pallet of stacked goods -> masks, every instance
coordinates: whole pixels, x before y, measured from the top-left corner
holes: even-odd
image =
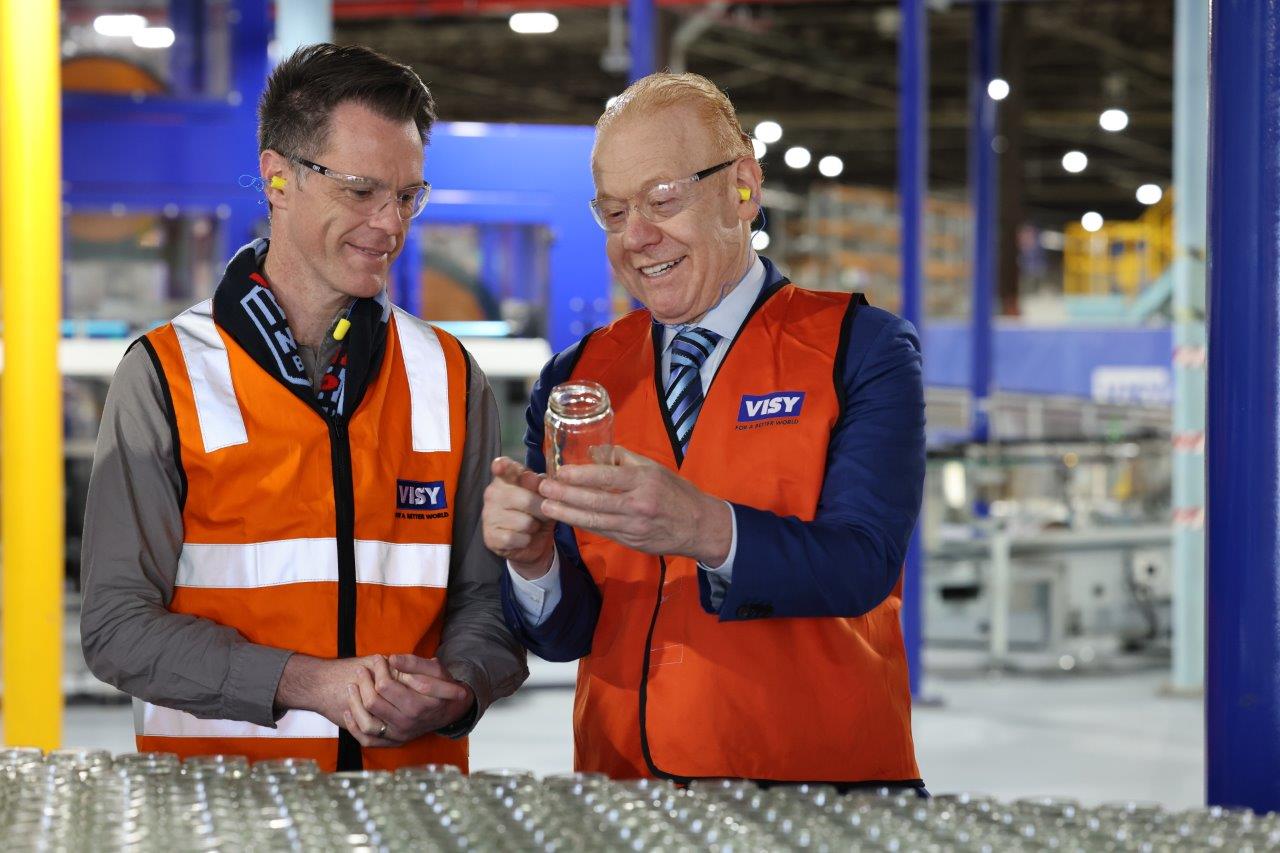
[[[901,265],[900,220],[897,193],[881,188],[832,185],[812,188],[803,209],[786,222],[786,243],[773,253],[794,280],[814,289],[863,292],[871,303],[897,313],[901,308]],[[965,317],[969,309],[969,263],[971,220],[966,202],[935,193],[926,201],[925,310],[930,317]]]

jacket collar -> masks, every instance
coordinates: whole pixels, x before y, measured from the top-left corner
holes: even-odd
[[[287,354],[290,346],[297,350],[290,330],[278,347],[270,346],[245,303],[257,287],[270,288],[261,271],[269,246],[269,240],[258,239],[241,248],[229,262],[213,296],[214,321],[264,370],[319,413],[315,392],[309,384],[302,386],[290,380],[280,366],[280,357]],[[385,348],[386,332],[391,306],[384,292],[375,298],[355,300],[347,316],[351,325],[344,339],[347,361],[344,421],[355,412],[369,384],[379,369]]]

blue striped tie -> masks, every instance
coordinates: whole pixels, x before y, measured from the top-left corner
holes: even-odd
[[[670,344],[670,365],[665,402],[682,454],[686,451],[693,427],[704,400],[704,392],[700,376],[700,369],[721,338],[720,334],[698,327],[682,330]]]

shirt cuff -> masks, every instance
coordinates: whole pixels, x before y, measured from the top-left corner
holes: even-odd
[[[523,577],[513,569],[508,560],[507,567],[511,580],[515,601],[529,627],[538,627],[556,607],[561,599],[560,563],[558,549],[553,549],[553,558],[549,569],[543,576],[534,580],[529,580]]]
[[[232,652],[229,672],[222,693],[222,704],[218,718],[247,721],[260,726],[273,727],[284,712],[276,713],[275,698],[278,685],[286,663],[293,653],[287,650],[250,643],[241,643]]]
[[[732,571],[736,555],[738,536],[737,531],[736,514],[731,503],[724,501],[730,512],[731,524],[731,544],[726,559],[721,565],[714,567],[699,562],[697,566],[712,575],[724,581],[726,585],[732,580]]]
[[[726,559],[720,566],[712,567],[699,563],[698,567],[705,572],[709,588],[711,606],[716,610],[720,609],[732,579],[733,565],[735,560],[738,540],[736,516],[731,503],[725,501],[730,511],[732,529],[731,536],[731,545]]]
[[[446,670],[454,680],[464,684],[472,690],[473,701],[470,707],[459,719],[436,730],[435,734],[452,739],[458,739],[469,735],[477,724],[488,704],[490,695],[487,679],[479,668],[469,663],[461,661],[454,661],[446,664]]]

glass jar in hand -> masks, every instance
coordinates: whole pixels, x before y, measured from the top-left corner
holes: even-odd
[[[608,391],[598,383],[586,379],[557,385],[552,389],[545,415],[544,450],[547,476],[553,476],[562,464],[606,464],[610,461],[614,418]]]

